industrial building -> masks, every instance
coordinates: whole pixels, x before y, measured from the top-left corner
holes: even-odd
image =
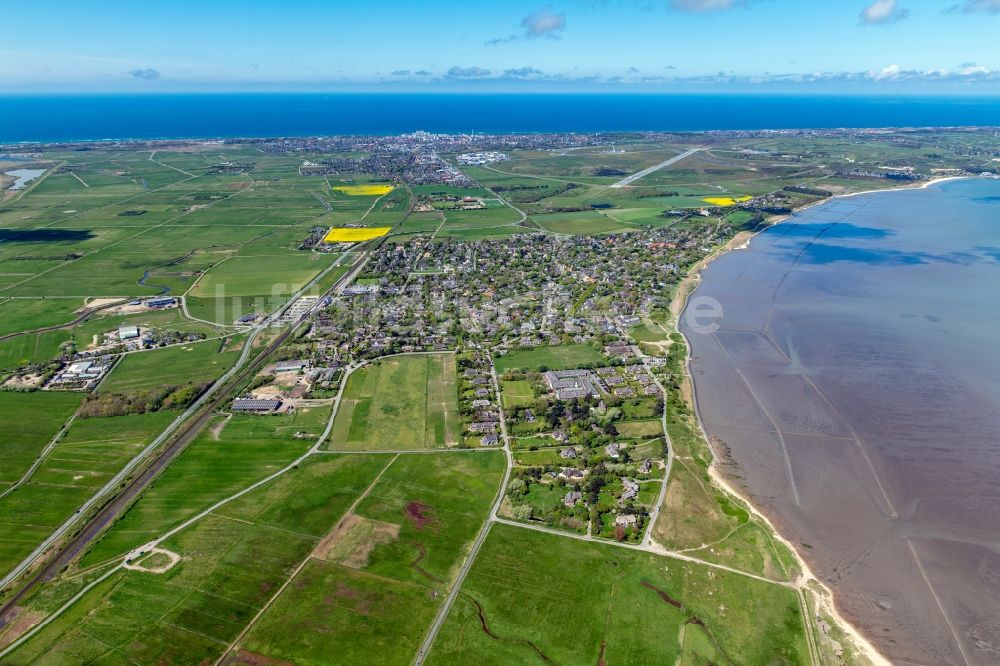
[[[287,361],[282,361],[276,364],[275,369],[275,373],[280,373],[297,372],[305,369],[309,367],[309,361],[305,360],[289,360]]]
[[[233,403],[232,408],[235,412],[268,413],[273,412],[280,408],[282,401],[275,399],[236,398]]]
[[[138,338],[140,334],[139,328],[135,326],[124,326],[119,328],[118,333],[119,333],[119,337],[122,341],[132,339]]]

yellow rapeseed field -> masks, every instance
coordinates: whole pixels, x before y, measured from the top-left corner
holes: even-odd
[[[717,206],[730,206],[742,202],[750,200],[752,196],[741,196],[739,197],[707,197],[702,200],[708,203]]]
[[[355,185],[333,186],[332,189],[350,196],[382,196],[392,191],[394,187],[390,185],[374,184],[367,184],[363,185]]]
[[[386,235],[391,229],[391,227],[372,227],[358,228],[336,227],[330,229],[324,238],[324,242],[329,243],[342,243],[361,242]]]

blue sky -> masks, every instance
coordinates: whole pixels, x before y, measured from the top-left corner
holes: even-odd
[[[1000,94],[1000,0],[591,0],[535,1],[384,0],[380,2],[215,0],[159,2],[61,2],[35,0],[5,5],[0,55],[0,89],[9,91],[352,90],[716,91],[812,91]]]

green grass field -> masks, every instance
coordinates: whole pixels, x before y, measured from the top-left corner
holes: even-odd
[[[231,367],[239,357],[240,352],[235,350],[220,351],[220,341],[214,340],[133,353],[125,356],[100,387],[101,392],[131,394],[146,389],[190,383],[198,383],[214,381]]]
[[[79,393],[37,392],[28,393],[0,392],[0,422],[3,426],[0,430],[0,491],[20,478],[45,446],[79,406],[83,396]]]
[[[296,592],[281,596],[243,643],[245,652],[232,664],[259,664],[260,655],[281,661],[263,663],[293,663],[301,666],[329,664],[333,654],[338,663],[393,664],[409,664],[427,627],[434,617],[438,603],[429,596],[425,588],[370,574],[320,560],[311,560],[295,579]],[[289,632],[288,626],[299,627],[299,631]]]
[[[153,161],[148,150],[109,148],[85,154],[79,151],[46,151],[46,160],[71,162],[73,173],[52,173],[24,196],[0,206],[0,222],[5,240],[0,251],[0,334],[65,323],[85,297],[129,297],[154,295],[166,288],[176,297],[192,287],[192,312],[213,322],[216,311],[223,313],[218,323],[230,323],[234,305],[216,308],[217,289],[224,289],[227,297],[244,299],[249,309],[256,298],[278,302],[335,260],[335,254],[319,254],[298,249],[314,225],[328,226],[361,220],[372,204],[372,197],[350,197],[331,191],[324,176],[300,176],[297,162],[282,155],[267,155],[238,144],[191,151],[157,150]],[[365,218],[365,224],[395,225],[406,215],[408,195],[405,189],[397,188]],[[211,173],[218,161],[236,160],[253,165],[252,175]],[[0,363],[37,359],[25,350],[0,344]],[[12,295],[36,300],[8,300]]]
[[[511,352],[494,358],[495,367],[500,374],[510,370],[568,369],[589,366],[595,366],[607,362],[607,358],[588,344],[568,344],[559,346],[543,347]]]
[[[390,466],[356,510],[360,521],[352,530],[368,523],[389,529],[373,546],[363,541],[352,542],[350,551],[334,546],[330,553],[309,563],[241,643],[248,652],[274,660],[304,665],[329,663],[333,653],[341,663],[409,664],[452,581],[461,558],[485,519],[499,485],[504,463],[502,455],[496,451],[429,455],[402,455]],[[288,632],[288,626],[308,626],[310,631]],[[364,558],[357,557],[358,550],[369,549]]]
[[[71,333],[66,330],[51,331],[21,335],[0,341],[0,369],[15,369],[30,363],[44,363],[57,357],[60,353],[60,347],[71,339]]]
[[[280,587],[390,460],[390,456],[328,456],[316,456],[298,469],[225,506],[164,543],[162,547],[183,557],[179,564],[162,574],[130,571],[118,574],[92,591],[65,616],[56,621],[2,663],[68,663],[99,658],[104,663],[209,663],[220,656],[228,645]],[[45,604],[44,594],[35,603]]]
[[[296,431],[317,434],[322,430],[330,411],[318,409],[298,410],[294,416],[241,416],[221,417],[197,438],[87,552],[82,561],[86,565],[122,554],[162,533],[215,502],[282,468],[304,452],[310,446],[310,440],[294,438]]]
[[[526,380],[516,380],[512,381],[500,381],[504,407],[510,409],[524,406],[532,404],[535,398],[531,383]]]
[[[190,291],[190,295],[196,297],[202,296],[215,297],[219,295],[249,297],[260,295],[280,295],[291,294],[300,289],[317,273],[328,265],[331,255],[290,255],[281,254],[272,256],[235,256],[219,264],[206,273],[203,277]],[[266,266],[266,270],[261,270],[262,266]]]
[[[0,302],[0,335],[58,325],[70,322],[75,318],[74,311],[83,306],[82,300],[70,299],[11,299]]]
[[[633,231],[637,228],[617,221],[595,211],[584,211],[577,213],[556,213],[532,216],[532,220],[548,231],[561,234],[584,235],[598,234],[625,231]]]
[[[647,420],[627,421],[621,421],[614,423],[620,435],[632,438],[642,438],[659,437],[663,435],[663,427],[660,419],[645,419]]]
[[[436,448],[456,445],[460,425],[457,404],[455,357],[451,354],[425,354],[385,358],[358,370],[349,377],[342,402],[336,416],[329,447],[336,450],[398,450]]]
[[[101,645],[109,655],[139,660],[156,650],[182,658],[214,658],[337,521],[344,509],[392,458],[388,455],[343,456],[321,455],[275,481],[223,507],[163,545],[184,559],[166,574],[126,573],[90,593],[72,612],[14,654],[17,664],[20,658],[58,659],[62,655],[98,652]],[[495,494],[504,462],[498,452],[472,452],[457,454],[403,456],[395,460],[358,509],[358,515],[372,521],[399,523],[398,541],[372,550],[369,562],[359,570],[323,559],[312,559],[244,642],[251,651],[295,655],[296,663],[321,663],[333,645],[352,654],[379,640],[388,648],[384,658],[391,664],[413,651],[442,597],[429,591],[446,588],[468,541],[476,533]],[[316,632],[286,632],[288,620],[308,617]],[[51,608],[51,592],[37,602]],[[170,636],[170,646],[160,641],[160,635]],[[342,602],[330,605],[331,594]],[[157,631],[141,635],[151,625]],[[387,603],[370,606],[380,598]]]
[[[103,487],[131,458],[137,454],[174,418],[175,413],[159,413],[76,420],[26,483],[0,499],[0,572],[5,573],[25,557],[57,527],[73,515],[74,511]]]
[[[602,544],[586,543],[516,527],[495,524],[434,644],[428,664],[574,663],[685,664],[723,663],[740,664],[809,664],[801,610],[796,593],[790,589],[699,565]]]

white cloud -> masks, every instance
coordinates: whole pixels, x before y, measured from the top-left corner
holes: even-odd
[[[565,29],[566,25],[566,15],[563,13],[554,13],[546,7],[523,18],[520,25],[524,29],[525,37],[529,38],[546,37],[555,37]]]
[[[521,39],[534,39],[542,37],[557,39],[566,27],[566,15],[562,13],[554,13],[547,7],[526,16],[521,20],[520,25],[523,30],[522,35],[512,34],[506,37],[499,37],[487,41],[485,45],[494,46],[517,41]]]
[[[899,66],[894,64],[884,68],[872,77],[876,80],[894,79],[898,78],[903,69]]]
[[[531,67],[522,67],[520,68],[504,70],[502,78],[511,79],[532,79],[545,78],[544,72],[538,69]]]
[[[886,24],[906,18],[909,14],[908,10],[898,6],[897,0],[875,0],[862,11],[860,15],[860,19],[863,24],[871,25],[880,24]]]

